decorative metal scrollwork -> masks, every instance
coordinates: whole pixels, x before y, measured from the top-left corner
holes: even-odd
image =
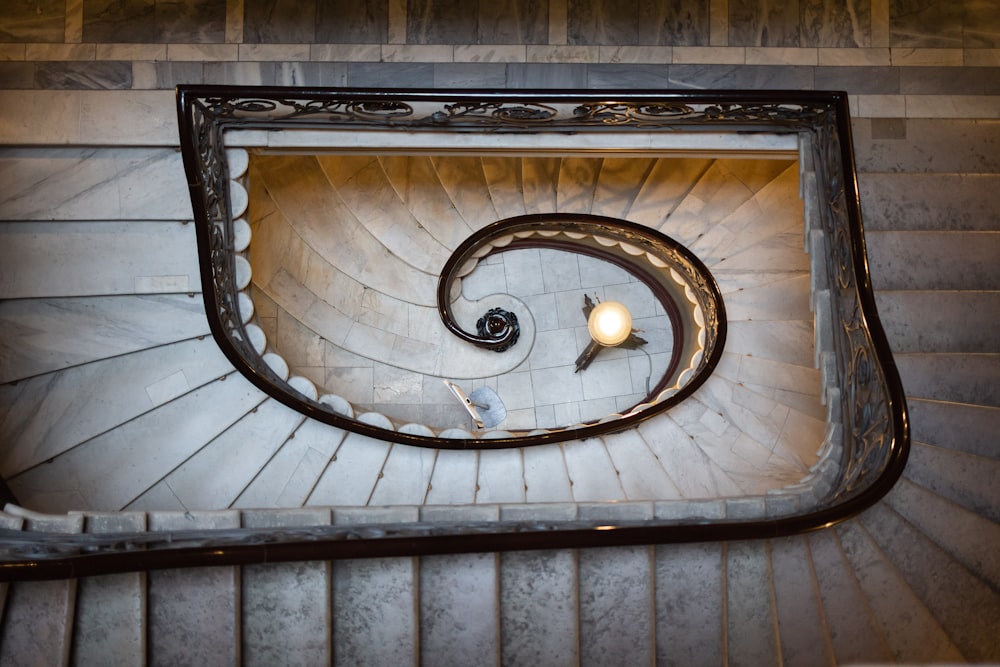
[[[491,309],[482,317],[478,320],[476,325],[479,336],[483,338],[490,338],[496,340],[507,340],[503,345],[490,348],[497,352],[502,352],[508,350],[516,344],[520,336],[520,328],[516,314],[498,307]],[[508,331],[512,332],[508,337]]]

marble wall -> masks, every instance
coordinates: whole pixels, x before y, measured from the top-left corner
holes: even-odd
[[[854,114],[876,118],[1000,118],[1000,21],[1000,3],[995,0],[373,0],[353,3],[316,0],[7,0],[0,4],[0,90],[169,90],[179,83],[212,84],[380,87],[582,88],[683,89],[722,88],[847,90]]]

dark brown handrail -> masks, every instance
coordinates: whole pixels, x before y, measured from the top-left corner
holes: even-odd
[[[442,93],[436,91],[304,90],[190,86],[178,88],[178,104],[185,146],[198,134],[222,133],[223,127],[197,126],[191,108],[205,98],[238,99],[354,100],[364,113],[397,112],[404,100],[444,104],[447,109],[425,119],[424,124],[406,124],[398,115],[383,121],[386,126],[430,131],[458,116],[458,131],[533,131],[528,124],[547,122],[538,105],[580,104],[582,124],[557,126],[554,131],[566,131],[611,119],[602,130],[645,126],[668,132],[678,129],[805,132],[812,137],[819,179],[824,185],[824,233],[833,237],[830,264],[831,296],[847,319],[834,331],[840,348],[861,341],[860,348],[838,349],[844,394],[844,470],[830,504],[802,514],[745,521],[554,522],[477,524],[412,524],[399,526],[349,527],[344,534],[283,531],[260,535],[248,530],[163,534],[164,544],[131,550],[123,542],[104,551],[98,541],[59,555],[58,543],[72,536],[0,530],[0,539],[14,555],[0,566],[0,580],[58,579],[139,570],[308,560],[585,547],[770,538],[818,530],[845,520],[872,506],[892,488],[906,464],[910,439],[905,397],[875,305],[866,258],[846,92],[793,91],[703,91],[689,94],[670,91],[529,91],[516,94],[481,91]],[[199,249],[211,251],[215,240],[210,232],[194,155],[187,149],[184,157],[199,224]],[[351,117],[325,118],[316,106],[294,111],[288,121],[304,126],[352,125]],[[493,116],[488,123],[476,125],[475,109],[500,110],[530,99],[512,122]],[[222,324],[211,316],[212,330],[224,352],[238,368],[243,363]],[[232,110],[228,127],[261,127],[252,107]],[[202,266],[207,308],[230,313],[211,293],[214,279]],[[867,427],[872,404],[882,411],[883,431],[872,437]],[[688,117],[682,110],[709,104]],[[628,109],[646,108],[649,113],[628,114]]]

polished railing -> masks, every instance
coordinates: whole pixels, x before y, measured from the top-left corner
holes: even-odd
[[[61,535],[0,530],[0,579],[47,579],[146,569],[284,561],[761,538],[792,534],[826,527],[861,512],[887,493],[902,472],[910,444],[904,395],[876,309],[868,269],[855,173],[846,93],[788,91],[757,92],[719,91],[693,93],[600,91],[496,93],[470,92],[257,89],[189,86],[178,90],[182,148],[194,205],[206,303],[214,337],[233,364],[267,394],[318,419],[368,435],[382,435],[365,424],[347,424],[283,386],[285,382],[264,364],[241,319],[225,150],[225,133],[241,129],[338,129],[377,128],[383,131],[547,133],[616,132],[664,133],[689,132],[796,133],[802,137],[800,159],[809,160],[816,174],[815,231],[825,258],[823,298],[817,300],[817,317],[830,321],[829,398],[838,398],[840,438],[831,452],[823,491],[813,502],[794,512],[766,512],[745,518],[724,512],[673,518],[624,521],[605,518],[578,520],[415,523],[373,526],[324,526],[276,530],[234,529],[122,535]]]

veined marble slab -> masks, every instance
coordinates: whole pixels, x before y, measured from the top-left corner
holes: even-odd
[[[665,500],[682,498],[681,492],[672,479],[669,471],[664,464],[649,447],[639,432],[633,428],[619,433],[602,436],[604,442],[615,469],[619,472],[619,477],[626,496],[630,500]]]
[[[190,199],[180,154],[174,150],[149,148],[0,148],[0,180],[6,184],[0,199],[0,220],[187,220],[192,218]]]
[[[55,456],[72,447],[134,418],[231,371],[232,367],[211,338],[179,342],[35,377],[15,384],[0,385],[0,401],[3,417],[0,423],[0,440],[10,444],[0,454],[0,469],[7,478]]]
[[[179,144],[175,95],[172,90],[0,90],[0,145],[44,145],[75,144],[113,146],[175,146]]]
[[[626,219],[655,228],[660,228],[677,207],[713,164],[714,160],[702,158],[681,158],[676,160],[658,160],[645,178],[626,211]]]
[[[82,508],[111,511],[120,510],[219,434],[223,432],[263,400],[264,395],[237,372],[226,376],[83,444],[55,458],[51,463],[34,468],[9,480],[12,489],[25,504],[46,512],[60,512]],[[128,466],[126,475],[122,465]]]
[[[0,298],[55,297],[201,291],[194,224],[137,222],[126,222],[36,222],[0,223]]]
[[[578,502],[595,501],[613,501],[626,499],[624,488],[613,466],[605,443],[599,438],[591,438],[586,440],[570,441],[562,444],[568,473],[571,480],[574,499]]]
[[[209,329],[202,301],[198,296],[178,295],[150,295],[142,296],[81,297],[11,300],[0,302],[0,381],[7,382],[93,361],[208,334]]]

